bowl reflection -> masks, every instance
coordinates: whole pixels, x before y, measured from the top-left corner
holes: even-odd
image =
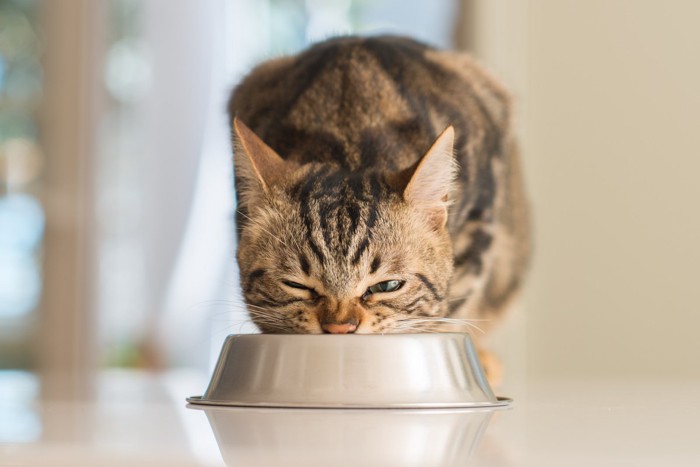
[[[214,433],[223,458],[227,465],[264,466],[284,465],[289,466],[437,466],[468,465],[496,408],[476,409],[405,410],[401,409],[371,410],[242,408],[188,405],[189,408],[201,410],[205,412]]]

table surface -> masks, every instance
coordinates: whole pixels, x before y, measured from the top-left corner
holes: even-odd
[[[700,466],[700,381],[659,382],[561,381],[531,382],[507,395],[516,399],[511,409],[491,411],[309,410],[206,408],[187,407],[184,397],[202,392],[207,382],[205,376],[182,371],[157,375],[125,371],[111,371],[100,374],[97,398],[91,402],[42,402],[38,397],[38,379],[30,373],[0,372],[0,466],[160,465],[313,466],[563,466]]]

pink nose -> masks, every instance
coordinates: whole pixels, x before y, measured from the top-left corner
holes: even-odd
[[[343,334],[354,333],[357,328],[357,325],[350,323],[339,324],[335,323],[329,323],[321,325],[323,329],[324,333],[337,334]]]

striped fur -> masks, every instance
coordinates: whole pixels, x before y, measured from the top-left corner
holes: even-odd
[[[528,218],[519,165],[510,130],[510,104],[507,92],[465,54],[440,51],[402,37],[337,38],[316,45],[300,55],[272,60],[257,67],[234,91],[228,107],[234,128],[239,247],[238,256],[243,293],[253,320],[265,332],[290,333],[321,333],[323,323],[356,323],[358,333],[410,332],[454,329],[455,322],[443,318],[477,318],[490,320],[501,315],[520,288],[529,253]],[[400,280],[404,284],[398,291],[367,295],[368,287],[387,280]],[[453,155],[443,147],[451,134],[437,137],[451,125],[454,129]]]

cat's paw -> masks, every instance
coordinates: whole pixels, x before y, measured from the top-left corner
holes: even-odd
[[[500,360],[490,351],[482,349],[478,349],[477,352],[478,356],[483,368],[487,379],[492,388],[497,388],[502,384],[503,378],[503,369]]]

